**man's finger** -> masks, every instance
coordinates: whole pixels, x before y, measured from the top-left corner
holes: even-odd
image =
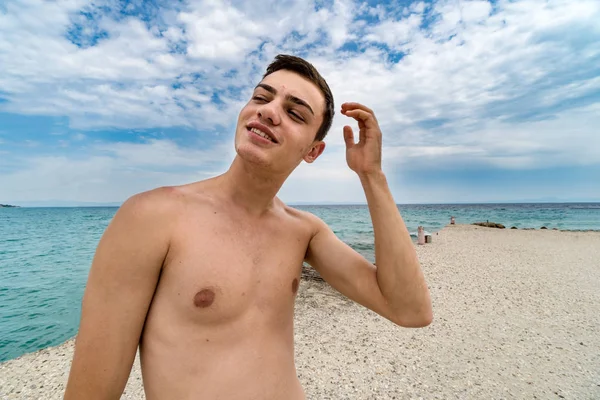
[[[352,102],[349,102],[342,104],[342,112],[356,109],[360,109],[365,111],[373,115],[374,117],[374,113],[371,109],[360,103]]]
[[[351,127],[349,126],[344,126],[343,131],[344,140],[347,148],[351,148],[355,144],[353,131]]]
[[[354,119],[360,122],[361,120],[365,125],[365,127],[370,128],[377,128],[377,122],[372,114],[368,112],[361,109],[356,109],[352,110],[346,111],[343,114]]]

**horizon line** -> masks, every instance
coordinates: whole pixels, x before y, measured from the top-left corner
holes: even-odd
[[[494,201],[476,202],[448,202],[430,203],[424,202],[396,203],[397,206],[410,205],[497,205],[542,204],[600,204],[600,200],[586,200],[584,201],[504,201],[498,202]],[[99,207],[116,208],[120,207],[123,203],[112,202],[87,204],[85,203],[77,203],[70,205],[18,205],[19,201],[14,203],[0,203],[4,206],[10,206],[1,208],[89,208],[95,208]],[[344,206],[348,205],[361,206],[368,206],[367,202],[289,202],[285,205],[292,206]]]

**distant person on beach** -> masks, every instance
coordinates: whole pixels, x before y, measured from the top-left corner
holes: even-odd
[[[163,187],[132,196],[119,209],[101,239],[93,261],[83,299],[81,321],[65,399],[119,399],[125,387],[139,345],[146,399],[251,399],[296,400],[306,398],[295,369],[294,352],[293,313],[303,262],[307,262],[337,291],[402,327],[424,327],[432,322],[430,295],[411,239],[392,196],[381,168],[382,135],[373,111],[358,103],[343,103],[340,113],[359,122],[359,140],[356,144],[352,128],[343,127],[348,167],[357,173],[366,195],[374,229],[376,266],[340,240],[323,221],[309,213],[290,208],[275,196],[287,178],[302,161],[313,163],[325,149],[324,138],[330,128],[334,112],[333,96],[326,82],[312,65],[299,57],[280,55],[275,58],[239,115],[235,136],[236,157],[227,172],[211,179],[175,187]]]

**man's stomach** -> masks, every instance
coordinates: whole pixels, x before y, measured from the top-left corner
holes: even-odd
[[[293,332],[290,336],[286,329],[277,333],[253,331],[239,332],[239,335],[205,335],[179,330],[171,330],[172,336],[162,329],[162,335],[153,337],[150,332],[146,332],[140,346],[140,353],[143,382],[147,400],[212,399],[231,400],[235,399],[246,400],[257,399],[264,400],[274,399],[304,400],[305,395],[297,376],[294,361]]]

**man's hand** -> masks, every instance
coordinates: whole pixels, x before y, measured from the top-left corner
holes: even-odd
[[[357,103],[344,103],[342,106],[342,114],[355,119],[358,123],[359,129],[359,142],[355,144],[353,129],[349,126],[345,126],[343,130],[346,147],[346,157],[348,166],[360,176],[368,175],[381,172],[382,134],[373,111],[364,105]]]

